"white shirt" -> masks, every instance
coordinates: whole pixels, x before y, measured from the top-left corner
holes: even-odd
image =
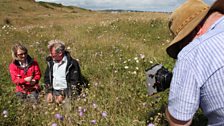
[[[67,58],[65,55],[60,63],[54,62],[53,71],[53,88],[56,90],[62,90],[67,88],[66,74]]]

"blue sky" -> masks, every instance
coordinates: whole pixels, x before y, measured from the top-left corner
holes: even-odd
[[[49,2],[60,3],[64,5],[69,5],[76,6],[88,9],[95,10],[115,9],[131,10],[148,11],[157,11],[168,12],[172,11],[186,0],[35,0],[38,1],[42,1]],[[210,4],[214,2],[216,0],[204,0],[204,2],[205,2],[210,5]]]

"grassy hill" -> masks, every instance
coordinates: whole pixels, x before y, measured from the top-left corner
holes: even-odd
[[[171,38],[170,34],[167,27],[167,21],[169,14],[163,13],[138,12],[124,13],[95,12],[76,7],[66,6],[59,4],[39,2],[39,3],[29,0],[1,0],[0,3],[0,41],[1,45],[0,66],[0,112],[7,111],[8,117],[0,116],[0,125],[7,126],[21,126],[25,125],[38,126],[50,126],[55,123],[59,126],[74,126],[78,125],[85,126],[93,125],[106,126],[144,126],[150,123],[157,125],[168,125],[164,116],[164,111],[167,101],[168,91],[162,92],[150,97],[147,95],[145,69],[156,63],[161,63],[171,70],[175,61],[168,57],[165,51]],[[34,106],[28,103],[22,103],[16,99],[13,92],[15,87],[11,82],[8,67],[11,61],[11,46],[15,43],[19,42],[25,44],[29,51],[29,54],[37,60],[41,68],[43,75],[46,65],[45,58],[49,53],[47,49],[47,42],[53,39],[59,39],[65,41],[68,51],[70,51],[73,57],[79,60],[82,72],[89,81],[89,88],[83,90],[82,94],[73,100],[62,105],[51,104],[47,104],[44,96],[44,92],[41,92],[40,100],[40,104]],[[203,124],[203,117],[199,112],[194,121],[194,125]],[[62,120],[55,119],[55,114],[60,114],[65,118]],[[39,84],[43,85],[43,78]]]

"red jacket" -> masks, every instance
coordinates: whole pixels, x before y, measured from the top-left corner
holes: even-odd
[[[20,65],[18,61],[16,60],[9,65],[9,67],[11,78],[14,84],[16,84],[16,92],[21,92],[26,94],[30,94],[31,92],[36,90],[39,91],[40,89],[40,87],[38,83],[41,77],[41,72],[38,63],[34,60],[28,55],[27,59],[28,65],[28,66],[24,68],[20,67]],[[33,76],[33,80],[34,78],[36,81],[36,83],[31,85],[30,82],[27,82],[23,79],[30,76]]]

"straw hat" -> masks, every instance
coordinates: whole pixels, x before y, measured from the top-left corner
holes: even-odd
[[[195,29],[206,16],[209,12],[216,11],[220,11],[218,12],[224,13],[224,0],[218,0],[211,5],[211,7],[210,7],[201,0],[187,0],[186,2],[179,7],[171,14],[169,22],[170,25],[169,26],[170,31],[173,33],[174,37],[173,41],[171,42],[169,46],[166,50],[169,56],[176,59],[177,57],[177,55],[181,49],[179,49],[179,43]]]

